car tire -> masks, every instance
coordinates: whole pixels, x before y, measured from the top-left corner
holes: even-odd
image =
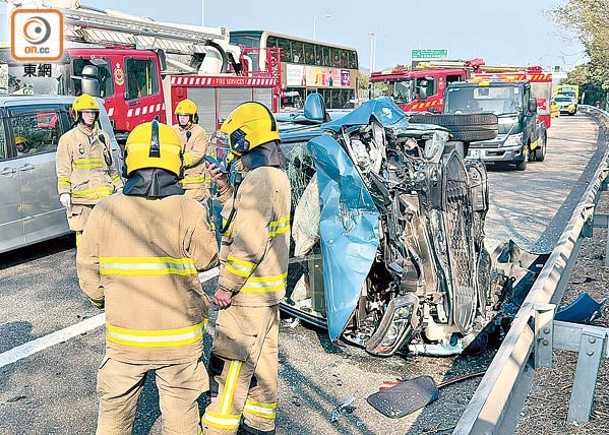
[[[434,114],[418,113],[413,115],[409,118],[411,123],[433,124],[442,126],[448,129],[452,134],[452,140],[466,142],[488,140],[496,138],[498,131],[498,119],[496,115],[490,113],[472,114]]]
[[[546,133],[542,134],[540,139],[541,143],[538,146],[533,153],[534,160],[538,162],[543,162],[545,159],[546,154],[547,150],[547,138]]]
[[[521,171],[525,171],[528,165],[529,158],[530,154],[529,150],[529,146],[527,145],[524,149],[523,147],[524,160],[516,165],[516,170]]]

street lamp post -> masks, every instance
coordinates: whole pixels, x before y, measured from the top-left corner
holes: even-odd
[[[369,32],[369,36],[371,37],[370,52],[370,74],[375,70],[375,66],[376,46],[376,36],[377,36],[376,32]]]
[[[316,26],[317,16],[314,16],[313,19],[313,40],[316,40]],[[331,18],[331,15],[327,14],[323,17],[326,18]]]

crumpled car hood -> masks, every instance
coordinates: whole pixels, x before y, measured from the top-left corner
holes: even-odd
[[[388,97],[381,98],[367,101],[358,108],[337,120],[322,124],[322,128],[337,132],[344,126],[367,125],[372,117],[376,118],[383,126],[404,127],[408,126],[408,119],[400,108]]]
[[[328,329],[330,338],[333,342],[339,337],[350,320],[357,305],[363,285],[373,263],[379,243],[379,226],[380,214],[356,167],[340,144],[330,135],[323,135],[308,142],[307,147],[316,166],[318,178],[321,210],[320,219],[320,236],[321,240]],[[374,117],[384,126],[391,126],[395,128],[406,128],[409,120],[400,109],[389,97],[366,101],[357,109],[339,119],[323,124],[321,128],[339,133],[341,127],[367,125]]]
[[[357,305],[362,287],[373,263],[379,243],[379,214],[360,175],[345,151],[331,135],[323,135],[308,142],[307,147],[316,165],[321,208],[320,217],[320,235],[322,251],[324,283],[329,337],[333,341],[339,338],[350,319]]]

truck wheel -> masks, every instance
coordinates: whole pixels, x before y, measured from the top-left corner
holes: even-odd
[[[496,138],[498,131],[498,119],[496,115],[490,113],[474,114],[432,114],[418,113],[413,115],[409,118],[411,123],[433,124],[442,126],[450,130],[452,134],[452,140],[466,142],[488,140]]]
[[[542,134],[540,138],[540,143],[536,149],[535,150],[533,156],[535,161],[542,162],[545,160],[546,153],[547,147],[547,138],[545,134]]]
[[[528,164],[529,158],[529,146],[527,145],[523,150],[524,159],[523,161],[518,163],[515,170],[522,171],[526,170]]]

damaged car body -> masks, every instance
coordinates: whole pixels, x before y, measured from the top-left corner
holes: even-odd
[[[497,308],[497,296],[491,281],[491,259],[484,246],[484,222],[488,207],[488,187],[486,169],[481,161],[463,159],[464,144],[448,129],[439,125],[415,123],[388,98],[368,101],[359,108],[332,121],[323,112],[323,102],[314,97],[310,113],[316,113],[316,123],[280,125],[282,147],[288,161],[287,172],[292,184],[293,222],[291,255],[286,299],[281,305],[281,311],[328,330],[331,341],[339,338],[363,347],[372,355],[388,356],[403,348],[420,353],[443,355],[459,353],[473,341],[477,333]]]

